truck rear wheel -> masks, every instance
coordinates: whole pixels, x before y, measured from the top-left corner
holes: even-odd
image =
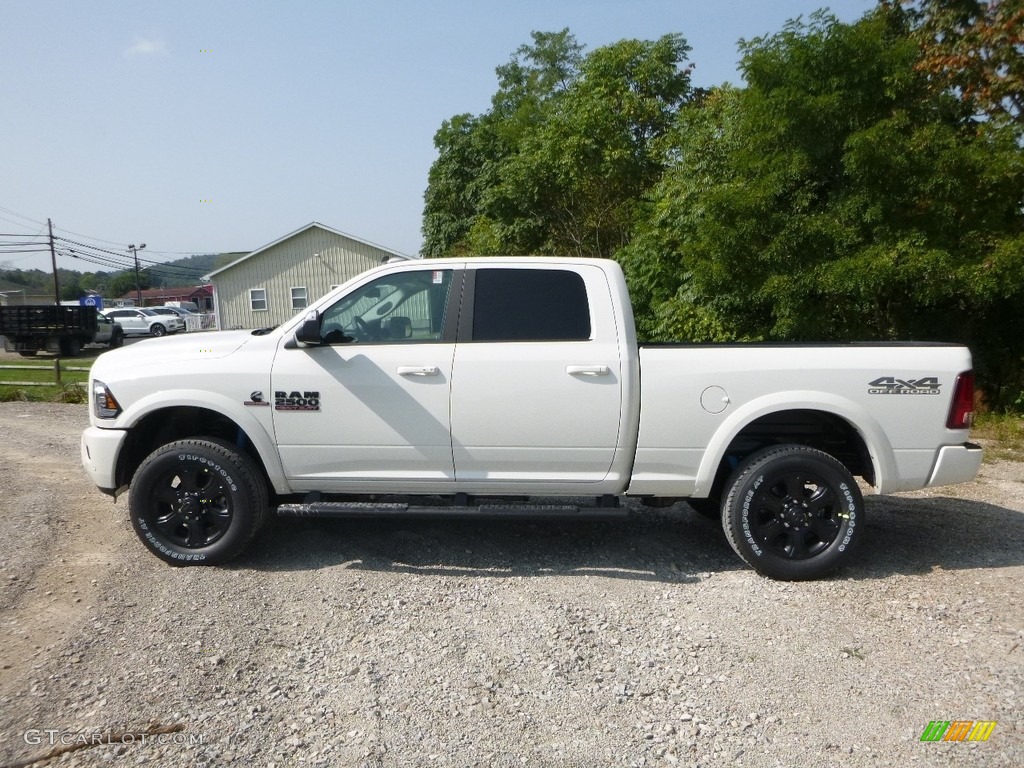
[[[59,347],[61,356],[66,357],[76,357],[81,351],[81,341],[76,337],[61,337],[59,341]]]
[[[853,478],[844,466],[830,455],[802,445],[783,445],[766,449],[750,456],[736,469],[726,486],[729,490],[722,512],[722,522],[729,543],[741,558],[762,575],[784,580],[818,579],[843,564],[861,536],[864,526],[864,509],[862,496]]]
[[[129,496],[129,507],[132,524],[142,543],[156,556],[173,565],[213,565],[225,562],[239,555],[254,539],[265,521],[268,507],[266,486],[250,458],[227,443],[212,439],[189,439],[164,445],[146,458],[135,474]]]

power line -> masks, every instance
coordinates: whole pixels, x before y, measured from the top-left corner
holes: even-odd
[[[127,272],[131,270],[131,265],[116,261],[108,257],[70,249],[60,249],[60,256],[67,258],[73,258],[84,262],[111,269],[117,272]],[[197,276],[194,274],[186,274],[179,271],[177,267],[157,264],[151,267],[147,267],[146,271],[155,276],[169,279],[186,280]]]
[[[26,226],[20,222],[14,220],[0,215],[0,219],[14,225],[19,226]],[[40,231],[37,235],[42,233]],[[44,227],[45,229],[45,224]]]
[[[55,237],[55,240],[59,240],[66,243],[89,249],[94,252],[98,252],[119,258],[124,258],[128,264],[127,268],[131,265],[131,261],[126,254],[123,255],[114,251],[67,239],[68,238]],[[146,259],[139,257],[139,262],[157,266],[166,267],[172,269],[200,274],[204,272],[202,269],[180,265],[169,265],[164,262]]]
[[[122,256],[122,254],[117,252],[84,243],[79,242],[65,238],[55,237],[54,239],[82,247],[116,256]]]
[[[47,225],[46,222],[43,222],[24,215],[12,210],[0,206],[0,211],[3,211],[9,214],[25,220],[30,221],[40,226],[45,229]],[[16,223],[15,221],[10,223]]]
[[[55,245],[57,241],[76,246],[85,251],[69,248],[60,250],[61,256],[74,258],[101,266],[121,270],[131,269],[133,262],[126,253],[115,251],[90,243],[59,236],[51,236]],[[201,268],[182,265],[172,265],[155,260],[139,258],[139,262],[147,265],[146,269],[158,276],[175,279],[200,278],[208,271]],[[33,242],[31,243],[0,243],[0,254],[45,252],[49,243]],[[1,211],[18,218],[41,226],[40,230],[33,235],[26,233],[7,233],[0,236],[35,239],[47,228],[48,224],[10,209],[0,206]],[[127,250],[124,244],[54,226],[57,231],[73,235],[84,240],[112,245]],[[149,252],[155,255],[176,255],[191,256],[200,255],[193,252],[154,251]],[[37,245],[42,246],[41,251],[21,250],[10,248],[16,245],[33,246]],[[27,227],[21,222],[0,215],[0,219],[19,227]]]

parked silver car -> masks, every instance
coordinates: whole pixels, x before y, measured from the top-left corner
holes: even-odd
[[[102,314],[116,322],[122,327],[125,335],[147,335],[157,337],[175,333],[184,328],[184,322],[177,316],[165,316],[147,308],[124,308],[108,310]]]

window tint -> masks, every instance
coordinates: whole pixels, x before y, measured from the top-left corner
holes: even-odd
[[[442,340],[453,272],[449,270],[425,270],[409,272],[400,272],[385,276],[359,288],[339,300],[323,313],[321,324],[321,338],[328,344],[359,342],[364,343],[402,343],[437,342]]]
[[[590,314],[584,281],[578,273],[564,270],[516,269],[476,269],[473,311],[473,341],[540,341],[589,340],[591,332]]]

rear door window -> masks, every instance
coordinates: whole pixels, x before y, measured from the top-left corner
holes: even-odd
[[[476,270],[473,309],[472,341],[582,341],[591,339],[591,318],[586,288],[582,276],[571,270],[488,268]]]

